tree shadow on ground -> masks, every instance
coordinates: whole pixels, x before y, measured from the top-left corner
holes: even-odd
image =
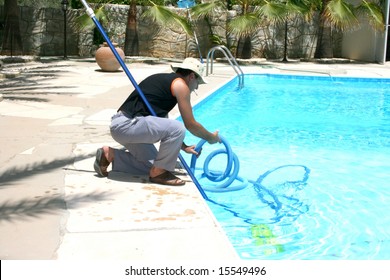
[[[56,214],[66,209],[66,205],[64,197],[60,194],[49,197],[33,197],[29,199],[14,200],[10,199],[0,204],[0,221],[6,221],[11,222],[15,220],[24,220],[36,218],[40,215],[47,214]],[[13,182],[43,173],[47,173],[55,169],[60,168],[67,169],[64,167],[77,161],[83,160],[92,156],[91,154],[74,157],[58,159],[48,162],[39,162],[27,165],[21,168],[13,167],[4,171],[0,175],[0,187],[10,186]],[[67,195],[66,200],[72,202],[72,208],[77,207],[81,207],[83,203],[92,201],[95,202],[110,199],[112,192],[99,192],[95,191],[85,194]],[[90,172],[86,170],[83,172]]]
[[[36,95],[63,94],[73,94],[75,93],[64,92],[64,88],[76,88],[76,86],[54,86],[48,82],[57,77],[59,72],[68,72],[67,68],[72,66],[50,65],[41,65],[39,66],[35,66],[29,69],[22,69],[20,75],[3,80],[0,87],[4,99],[15,100],[24,100],[42,102],[48,102],[50,99],[36,97]],[[10,72],[12,72],[11,68]]]
[[[0,175],[0,187],[12,184],[12,182],[20,180],[29,177],[44,173],[48,173],[52,170],[63,167],[67,165],[72,164],[76,161],[84,160],[85,159],[94,156],[94,154],[87,154],[81,156],[66,158],[55,159],[55,160],[49,162],[45,161],[38,162],[31,164],[29,164],[23,167],[12,167],[3,171]]]
[[[12,222],[18,220],[27,220],[37,218],[41,215],[48,214],[57,214],[61,211],[66,209],[66,204],[64,198],[59,196],[55,196],[53,197],[43,197],[36,199],[23,199],[15,202],[9,201],[0,204],[0,222],[5,221]],[[104,192],[90,192],[90,193],[79,195],[75,195],[67,196],[67,201],[72,201],[72,208],[81,207],[83,203],[93,201],[93,202],[105,200],[110,199],[112,193]]]

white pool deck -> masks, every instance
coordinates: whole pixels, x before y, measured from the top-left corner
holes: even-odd
[[[233,260],[240,259],[196,187],[184,170],[178,170],[187,181],[184,187],[169,187],[149,183],[147,177],[133,176],[111,172],[108,178],[98,178],[93,170],[94,155],[97,148],[108,144],[119,147],[111,138],[108,127],[111,116],[133,88],[124,71],[106,73],[99,71],[97,65],[91,60],[68,59],[33,63],[1,70],[7,75],[22,69],[18,83],[5,86],[18,78],[0,80],[3,86],[0,93],[3,97],[0,106],[1,151],[0,174],[0,206],[1,210],[0,259],[110,260],[202,260]],[[390,78],[390,63],[384,65],[364,63],[335,64],[262,62],[256,65],[241,66],[244,73],[261,73]],[[194,104],[208,95],[235,76],[233,69],[228,64],[214,63],[213,74],[207,77],[208,84],[201,86],[193,96]],[[140,63],[127,63],[128,67],[137,82],[153,73],[170,71],[169,63],[164,60],[154,64]],[[173,110],[171,117],[177,117],[177,110]]]

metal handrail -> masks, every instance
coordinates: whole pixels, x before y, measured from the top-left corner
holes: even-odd
[[[206,71],[206,76],[208,76],[209,72],[209,61],[210,63],[210,74],[214,73],[213,72],[213,68],[214,52],[217,50],[221,51],[225,56],[232,67],[236,73],[239,81],[239,88],[242,88],[244,85],[244,74],[242,70],[239,66],[236,60],[232,55],[230,51],[224,46],[223,45],[219,45],[210,49],[207,56]]]

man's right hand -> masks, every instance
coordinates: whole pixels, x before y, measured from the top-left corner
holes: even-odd
[[[212,133],[211,134],[211,135],[210,139],[207,140],[209,144],[221,143],[221,141],[219,135],[218,136],[219,131],[218,130],[216,131]]]

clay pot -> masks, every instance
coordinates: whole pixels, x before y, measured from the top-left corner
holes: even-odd
[[[102,70],[103,71],[111,72],[113,71],[117,71],[120,67],[120,65],[110,48],[106,42],[104,42],[96,52],[95,55],[95,59],[97,63]],[[125,59],[125,55],[122,49],[118,48],[116,43],[113,43],[114,46],[116,50],[120,56],[123,60]]]

